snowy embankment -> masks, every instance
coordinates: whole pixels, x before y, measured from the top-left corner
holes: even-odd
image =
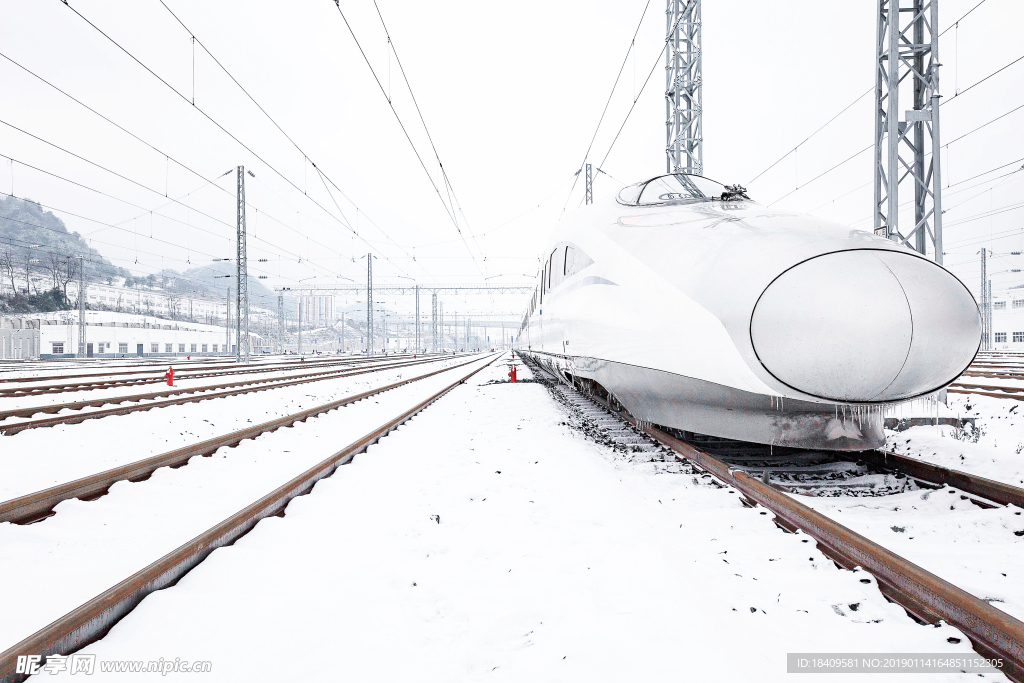
[[[449,358],[435,362],[357,375],[348,378],[332,379],[238,395],[89,420],[81,423],[26,430],[10,436],[0,436],[0,500],[6,500],[172,450],[368,390],[458,364],[466,360]]]
[[[508,368],[495,363],[289,505],[285,518],[267,518],[232,546],[218,550],[173,587],[149,596],[101,641],[84,649],[102,660],[209,660],[217,681],[290,680],[641,680],[786,680],[786,652],[971,652],[966,639],[953,627],[920,626],[882,597],[869,574],[837,569],[805,535],[782,533],[764,510],[742,507],[738,494],[691,473],[669,474],[656,463],[633,463],[566,426],[566,416],[541,384],[500,384]],[[944,675],[929,680],[967,680],[967,675]],[[874,683],[888,679],[877,674],[861,678]]]
[[[55,516],[31,525],[0,524],[0,600],[6,616],[0,622],[0,651],[2,651],[186,542],[431,395],[487,360],[478,360],[474,365],[458,368],[392,390],[242,443],[234,448],[221,448],[211,457],[194,457],[185,468],[160,468],[146,482],[115,482],[108,495],[91,502],[71,500],[58,504]]]
[[[888,496],[860,498],[795,498],[1015,617],[1024,620],[1024,511],[1012,505],[984,510],[963,497],[959,490],[947,486],[939,490],[919,490]],[[959,430],[947,425],[914,427],[901,432],[887,432],[886,449],[910,457],[1024,488],[1024,402],[982,396],[949,394],[948,406],[941,406],[942,414],[975,418],[976,430]]]

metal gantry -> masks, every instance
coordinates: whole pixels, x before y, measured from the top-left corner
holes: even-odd
[[[703,173],[702,115],[701,0],[667,0],[666,21],[666,138],[667,172]]]
[[[432,291],[432,318],[431,322],[432,344],[432,350],[436,352],[438,349],[438,335],[439,331],[438,324],[438,308],[437,291]]]
[[[284,294],[278,294],[278,352],[283,352],[284,347],[285,333]]]
[[[928,254],[930,241],[935,262],[942,264],[942,227],[939,112],[938,0],[877,0],[876,86],[875,95],[874,232],[912,248],[922,254]],[[899,188],[912,188],[914,200],[913,225],[901,231],[899,217]],[[900,89],[911,98],[909,107],[901,110]]]
[[[367,344],[366,342],[367,355],[373,355],[373,293],[372,270],[372,263],[373,257],[372,253],[367,253],[367,260],[368,265],[367,276],[367,300],[366,304],[367,310]]]
[[[84,257],[78,256],[79,265],[79,285],[78,300],[79,307],[78,346],[78,357],[82,358],[86,357],[86,317],[85,312],[86,300],[86,296],[84,274]]]
[[[249,307],[247,281],[247,263],[245,209],[245,172],[244,167],[240,165],[237,169],[237,195],[236,280],[236,362],[243,363],[248,363],[250,354],[249,343]]]

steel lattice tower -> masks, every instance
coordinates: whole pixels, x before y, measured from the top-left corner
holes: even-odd
[[[437,353],[438,347],[438,310],[437,291],[432,291],[432,337],[433,351]]]
[[[927,255],[930,240],[935,262],[942,264],[942,226],[939,119],[938,0],[878,0],[876,57],[877,61],[875,98],[874,231],[879,234]],[[901,185],[914,196],[914,222],[901,232],[899,224],[899,190]],[[900,89],[912,98],[909,107],[900,108]]]
[[[420,288],[416,284],[415,291],[415,347],[418,353],[420,349]]]
[[[702,116],[701,0],[668,0],[666,15],[666,138],[667,172],[703,173]]]
[[[284,347],[285,331],[284,294],[278,294],[278,352],[283,354]]]
[[[373,355],[374,351],[374,254],[367,254],[367,355]]]
[[[84,257],[78,256],[79,280],[78,302],[79,314],[78,339],[78,358],[85,358],[87,354],[86,318],[85,314],[86,306],[86,295],[84,273]]]
[[[237,166],[237,224],[236,247],[236,362],[249,363],[249,315],[247,281],[247,263],[245,209],[245,171],[243,166]]]

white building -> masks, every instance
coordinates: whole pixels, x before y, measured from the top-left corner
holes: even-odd
[[[992,318],[993,350],[1024,351],[1024,288],[1006,290],[1002,292],[993,292],[992,301]]]
[[[228,355],[235,352],[235,337],[233,328],[228,334],[223,326],[167,320],[159,317],[100,311],[86,311],[86,356],[101,358],[140,356]],[[0,318],[0,358],[14,359],[74,357],[77,351],[79,325],[77,311],[63,311],[54,313],[30,314]],[[253,353],[270,352],[259,335],[250,332],[250,342]]]
[[[330,295],[300,295],[297,302],[298,310],[298,317],[303,325],[322,326],[330,326],[334,321],[334,297]]]

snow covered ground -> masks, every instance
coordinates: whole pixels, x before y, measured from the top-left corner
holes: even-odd
[[[296,385],[229,397],[172,406],[39,429],[26,430],[13,435],[0,437],[0,500],[6,500],[244,428],[367,390],[460,363],[466,359],[449,357],[436,362]]]
[[[378,358],[355,365],[314,365],[304,366],[299,364],[285,368],[238,374],[224,374],[194,377],[177,375],[174,380],[174,388],[191,389],[209,387],[214,391],[219,384],[243,382],[261,382],[318,373],[342,372],[358,367],[384,365],[395,361]],[[173,389],[162,380],[149,384],[120,386],[26,396],[0,397],[0,410],[7,410],[58,405],[80,401],[95,401],[105,398],[153,394]],[[22,417],[11,417],[0,421],[0,426],[33,419]],[[167,366],[160,370],[148,372],[144,377],[161,376]],[[82,410],[102,410],[108,406],[88,407]],[[30,386],[44,386],[60,383],[53,382]],[[33,418],[46,417],[45,413],[37,413]]]
[[[4,605],[4,617],[0,622],[0,652],[208,529],[285,482],[328,457],[486,361],[480,359],[473,365],[454,369],[375,396],[229,448],[221,448],[210,458],[195,456],[185,468],[160,468],[145,482],[122,481],[111,486],[109,494],[91,502],[71,500],[58,504],[56,516],[32,525],[0,524],[0,604]],[[123,434],[131,444],[132,424],[126,424]]]
[[[173,587],[149,596],[102,640],[84,649],[103,660],[209,660],[214,681],[295,680],[477,680],[696,681],[786,679],[786,652],[970,653],[970,646],[956,628],[920,626],[883,598],[869,574],[837,569],[805,535],[782,533],[764,510],[742,507],[736,493],[682,468],[675,475],[659,462],[634,462],[587,439],[566,424],[566,415],[541,384],[500,382],[508,368],[495,363],[289,505],[284,518],[268,518],[232,546],[218,550]],[[100,510],[105,500],[77,504],[39,526],[39,547],[20,546],[18,557],[53,563],[65,542],[76,545],[145,542],[111,514],[105,522],[123,525],[116,535],[100,529]],[[295,451],[303,428],[219,459],[165,473],[159,479],[169,488],[182,476],[193,478],[191,498],[200,498],[222,462],[254,458],[247,470],[267,490],[286,473],[272,473],[286,444]],[[161,482],[156,475],[147,485],[124,484],[138,507]],[[354,407],[336,413],[335,426],[316,435],[345,429]],[[38,595],[20,599],[19,608],[37,610]],[[927,680],[966,680],[969,675],[936,675]],[[120,568],[139,569],[142,553]],[[859,678],[877,683],[888,677],[876,674]],[[96,673],[93,680],[131,677]],[[223,504],[223,516],[237,507],[234,501]],[[5,548],[17,537],[5,529]],[[76,576],[93,571],[79,566]]]
[[[876,498],[812,498],[797,496],[801,501],[1019,619],[1024,620],[1024,511],[1014,506],[983,509],[960,497],[961,492],[949,486],[939,490],[920,490]],[[978,432],[957,430],[950,426],[918,426],[899,432],[887,432],[887,449],[900,454],[1024,488],[1024,402],[973,395],[949,394],[948,404],[941,407],[941,414],[975,418]]]

